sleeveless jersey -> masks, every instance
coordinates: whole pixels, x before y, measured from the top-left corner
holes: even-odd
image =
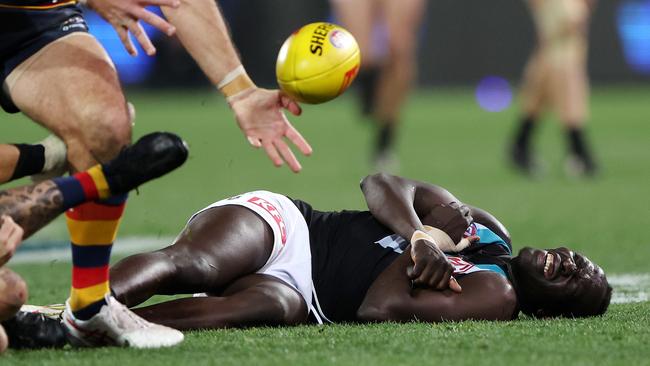
[[[364,298],[367,291],[379,274],[397,258],[408,245],[408,241],[396,234],[380,223],[367,211],[351,211],[329,212],[314,210],[308,203],[298,200],[293,200],[304,217],[309,229],[312,260],[312,276],[314,287],[316,304],[326,319],[335,322],[356,321],[356,313]],[[479,271],[490,270],[505,276],[507,272],[498,261],[490,261],[490,256],[500,254],[506,255],[510,253],[509,245],[485,226],[473,222],[465,235],[483,235],[480,243],[476,243],[465,250],[469,252],[482,254],[480,265],[471,261],[472,255],[466,256],[462,253],[450,255],[449,259],[455,268],[454,276],[460,276]]]

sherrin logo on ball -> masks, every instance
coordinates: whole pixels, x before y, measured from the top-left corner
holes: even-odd
[[[345,29],[335,24],[323,22],[307,24],[295,32],[285,41],[279,52],[276,65],[276,75],[280,89],[297,101],[314,104],[326,102],[336,97],[342,93],[349,87],[359,71],[360,59],[360,53],[358,45],[353,36]]]

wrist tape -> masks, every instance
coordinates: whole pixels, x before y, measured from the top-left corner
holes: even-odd
[[[251,79],[250,80],[242,64],[225,75],[223,79],[218,83],[217,87],[223,95],[227,98],[231,98],[240,93],[249,89],[253,88],[255,85]]]

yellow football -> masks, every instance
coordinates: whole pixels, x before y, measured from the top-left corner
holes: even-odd
[[[360,64],[360,53],[358,45],[353,36],[345,29],[335,24],[323,22],[307,24],[295,32],[285,41],[279,52],[276,65],[276,74],[279,87],[291,97],[300,102],[315,104],[329,101],[344,92],[350,85],[358,73]]]

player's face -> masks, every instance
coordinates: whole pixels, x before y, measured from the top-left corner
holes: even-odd
[[[596,314],[602,306],[605,297],[608,291],[608,285],[603,270],[587,258],[566,248],[560,248],[545,250],[536,249],[527,247],[522,249],[513,261],[512,265],[518,290],[521,294],[524,311],[537,316],[582,315]]]

